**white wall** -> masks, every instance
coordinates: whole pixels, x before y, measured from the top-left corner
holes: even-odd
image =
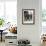
[[[41,4],[42,0],[18,0],[17,4],[18,2],[17,7],[17,21],[18,29],[17,27],[18,31],[18,39],[29,39],[32,44],[35,43],[36,43],[36,46],[37,46],[41,45],[38,43],[40,43],[40,39],[41,29],[41,7],[42,5]],[[22,22],[22,9],[35,9],[35,24],[33,25],[23,25]]]

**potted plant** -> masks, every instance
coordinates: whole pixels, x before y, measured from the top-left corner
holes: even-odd
[[[2,27],[3,26],[5,21],[4,20],[3,18],[0,18],[0,27]]]

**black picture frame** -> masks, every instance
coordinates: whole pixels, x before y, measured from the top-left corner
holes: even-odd
[[[26,25],[35,24],[35,9],[22,9],[22,24]]]

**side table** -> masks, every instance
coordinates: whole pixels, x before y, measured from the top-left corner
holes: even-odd
[[[1,34],[1,43],[2,41],[2,34],[3,30],[0,30]]]

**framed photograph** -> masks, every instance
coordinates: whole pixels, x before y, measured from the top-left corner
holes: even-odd
[[[35,9],[22,9],[22,24],[26,24],[24,25],[28,24],[26,25],[30,24],[34,24],[35,22]]]

